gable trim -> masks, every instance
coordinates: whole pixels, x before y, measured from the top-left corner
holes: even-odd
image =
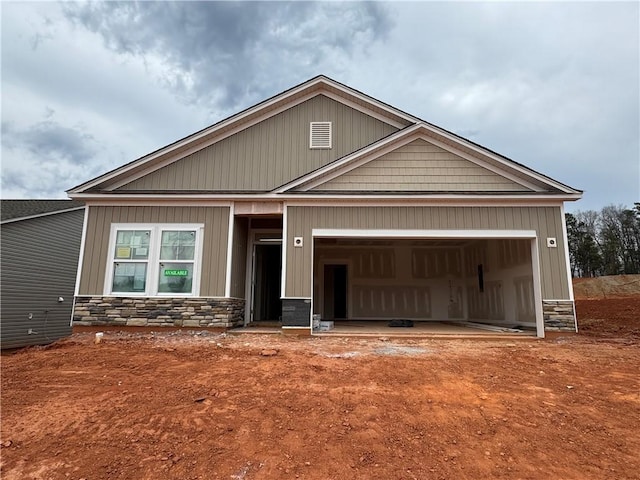
[[[331,79],[323,75],[314,78],[236,114],[200,131],[157,150],[67,191],[70,194],[79,193],[130,172],[133,174],[113,184],[106,191],[112,191],[177,160],[209,146],[256,124],[319,95],[323,95],[397,128],[401,128],[405,126],[402,122],[394,119],[396,117],[406,122],[416,123],[419,119]],[[389,113],[389,117],[379,113],[366,105],[374,106]],[[344,93],[344,98],[329,89],[334,89]],[[354,97],[362,101],[364,105],[349,99]],[[166,157],[157,164],[153,162]]]
[[[385,138],[358,151],[337,160],[283,185],[272,192],[277,193],[283,193],[306,184],[312,185],[301,190],[305,191],[349,171],[341,168],[351,163],[360,162],[355,166],[358,166],[398,148],[398,144],[408,138],[401,146],[418,138],[423,138],[424,140],[462,157],[484,168],[488,169],[536,192],[545,193],[538,186],[516,175],[510,174],[508,170],[514,170],[536,181],[565,193],[581,195],[581,192],[554,180],[493,152],[424,122],[420,122],[397,132]],[[480,159],[461,151],[454,146],[435,138],[430,135],[437,135],[458,145],[462,145],[504,166],[504,170]],[[340,168],[339,173],[332,173]]]
[[[529,182],[517,176],[503,170],[454,148],[447,144],[431,138],[419,133],[417,133],[404,138],[396,144],[388,146],[382,150],[371,155],[355,160],[341,168],[337,168],[332,172],[316,179],[304,185],[300,190],[305,192],[322,185],[351,171],[398,149],[418,139],[423,140],[458,156],[476,165],[513,182],[529,189],[533,192],[545,192],[539,186]]]

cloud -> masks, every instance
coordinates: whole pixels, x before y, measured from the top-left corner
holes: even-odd
[[[28,192],[32,198],[44,197],[51,198],[60,197],[60,192],[78,180],[98,173],[101,166],[91,162],[101,147],[92,135],[83,132],[78,128],[65,127],[52,120],[47,120],[22,129],[11,122],[2,122],[2,142],[3,158],[19,159],[19,161],[3,161],[2,170],[2,193],[5,198],[23,196],[23,192]]]
[[[464,136],[572,186],[586,190],[585,199],[567,208],[598,209],[609,203],[629,205],[640,198],[640,75],[640,7],[637,2],[370,2],[174,2],[6,2],[2,4],[2,119],[7,135],[2,144],[2,193],[25,197],[37,196],[34,184],[63,197],[64,190],[172,142],[321,73],[412,114]]]
[[[252,104],[319,73],[329,71],[336,72],[348,68],[353,57],[366,50],[377,40],[385,38],[392,25],[384,5],[376,3],[245,2],[97,2],[64,4],[63,9],[68,19],[100,35],[108,48],[121,54],[143,58],[151,65],[158,65],[154,72],[164,85],[181,96],[184,101],[217,108],[229,113]]]
[[[85,163],[94,156],[97,151],[96,139],[89,134],[83,133],[77,129],[66,127],[58,124],[54,121],[49,120],[35,124],[24,130],[18,130],[9,122],[2,122],[2,134],[3,142],[10,148],[15,148],[19,145],[33,155],[41,158],[45,161],[62,161],[77,165]],[[46,114],[51,115],[50,111]]]

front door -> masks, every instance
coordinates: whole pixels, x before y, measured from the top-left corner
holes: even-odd
[[[254,247],[254,278],[253,301],[253,316],[252,320],[260,322],[271,321],[277,322],[281,320],[282,311],[281,288],[282,248],[281,244],[256,244]]]

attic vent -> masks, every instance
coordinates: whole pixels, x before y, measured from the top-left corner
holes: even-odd
[[[331,122],[310,122],[310,148],[324,149],[328,149],[332,148],[332,126]]]

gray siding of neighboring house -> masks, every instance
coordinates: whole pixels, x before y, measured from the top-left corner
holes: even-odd
[[[397,128],[323,95],[319,95],[147,175],[122,186],[117,190],[136,191],[192,190],[219,191],[268,191],[397,131]],[[332,122],[333,144],[331,149],[309,149],[310,122],[327,121]]]
[[[559,207],[301,207],[289,206],[287,210],[287,245],[293,245],[293,237],[303,236],[304,240],[303,248],[287,248],[286,269],[286,297],[311,297],[312,253],[312,228],[343,229],[407,229],[430,230],[464,230],[468,229],[485,230],[533,230],[537,231],[540,260],[542,299],[568,299],[570,295],[563,238],[562,216]],[[546,237],[555,237],[558,241],[558,248],[546,248]]]
[[[88,213],[87,234],[80,283],[79,295],[104,295],[104,287],[106,268],[110,253],[108,251],[111,223],[201,223],[205,225],[204,232],[200,292],[200,296],[225,296],[227,251],[230,207],[175,207],[153,206],[90,206]]]
[[[0,261],[1,265],[1,345],[2,349],[49,343],[71,334],[70,325],[84,214],[82,209],[2,224]],[[63,296],[63,303],[57,300]]]
[[[472,191],[531,191],[528,188],[423,140],[419,139],[414,141],[348,172],[313,189],[323,191],[440,191],[446,192],[461,191],[465,192]]]

